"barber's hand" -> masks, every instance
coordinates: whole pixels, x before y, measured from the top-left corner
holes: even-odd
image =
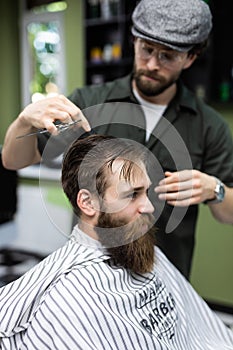
[[[197,170],[185,170],[177,172],[165,172],[165,178],[160,181],[157,187],[155,187],[155,191],[158,195],[159,199],[167,201],[168,204],[181,207],[197,204],[204,202],[205,200],[214,198],[214,191],[216,184],[215,178]]]
[[[81,119],[81,122],[77,125],[83,128],[86,132],[91,130],[89,123],[79,108],[63,95],[56,95],[58,96],[43,99],[36,102],[30,104],[20,113],[19,117],[21,125],[32,129],[41,129],[45,128],[52,134],[57,134],[57,129],[54,124],[54,120],[58,120],[64,123],[69,123]]]

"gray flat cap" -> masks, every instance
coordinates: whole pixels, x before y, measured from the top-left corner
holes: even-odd
[[[141,0],[136,7],[133,13],[132,18],[133,23],[132,34],[137,37],[165,45],[179,51],[189,51],[194,45],[205,41],[208,37],[212,27],[212,16],[208,5],[202,0]]]

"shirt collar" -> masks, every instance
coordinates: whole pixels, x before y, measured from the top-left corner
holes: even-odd
[[[194,113],[195,114],[199,113],[198,112],[198,108],[197,105],[196,98],[195,94],[188,89],[183,83],[181,80],[178,80],[177,85],[177,92],[173,100],[179,107],[179,108],[183,108],[188,109]]]
[[[138,103],[133,93],[132,88],[132,73],[122,78],[117,79],[113,89],[111,91],[107,99],[107,102],[121,101]],[[175,103],[178,108],[183,108],[188,109],[194,113],[194,114],[198,114],[198,109],[195,94],[191,92],[187,87],[186,88],[180,78],[177,83],[177,92],[174,98],[169,105]]]
[[[116,102],[114,101],[120,102],[118,101],[127,102],[132,102],[137,103],[137,101],[132,91],[132,74],[130,74],[122,78],[115,80],[115,82],[114,86],[106,100],[108,102]]]
[[[78,225],[77,225],[73,227],[72,233],[70,239],[77,242],[78,243],[83,246],[98,249],[104,251],[104,247],[102,245],[98,240],[94,239],[85,233],[80,229]]]

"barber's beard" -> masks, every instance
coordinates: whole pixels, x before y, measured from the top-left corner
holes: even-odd
[[[154,255],[155,233],[155,229],[153,225],[154,217],[150,214],[144,214],[137,220],[132,223],[128,224],[123,220],[116,219],[110,214],[101,212],[96,229],[99,239],[103,246],[105,246],[112,259],[115,266],[121,266],[135,273],[147,273],[152,271],[155,257]]]
[[[137,89],[144,95],[148,97],[151,97],[156,96],[162,93],[176,82],[179,77],[180,73],[180,72],[177,73],[172,75],[169,79],[165,79],[158,74],[154,70],[153,72],[141,69],[137,69],[135,65],[134,64],[133,76]],[[146,81],[141,77],[146,76],[156,80],[150,80],[152,81],[146,80]]]

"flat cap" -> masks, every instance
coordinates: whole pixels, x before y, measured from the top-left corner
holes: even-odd
[[[177,51],[189,51],[195,44],[199,44],[207,39],[210,33],[212,26],[212,17],[209,6],[202,0],[141,0],[136,7],[132,15],[132,19],[133,25],[132,30],[132,34],[137,37],[168,46]]]

